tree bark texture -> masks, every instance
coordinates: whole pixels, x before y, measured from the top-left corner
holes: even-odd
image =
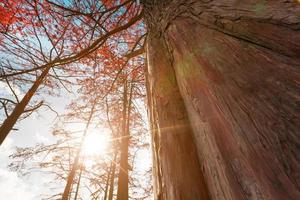
[[[195,144],[200,165],[198,169],[185,166],[185,170],[194,173],[200,171],[204,178],[204,183],[208,191],[209,198],[214,200],[243,199],[267,200],[300,199],[300,122],[299,118],[300,70],[300,5],[295,1],[199,1],[191,0],[163,1],[147,0],[143,2],[145,10],[145,18],[148,30],[148,93],[153,142],[155,179],[155,191],[157,199],[201,199],[194,197],[183,197],[175,192],[189,193],[191,184],[177,173],[181,164],[197,160],[189,153],[177,153],[178,149]],[[177,143],[168,137],[176,136],[177,130],[169,130],[167,134],[164,129],[183,125],[176,120],[185,117],[185,128],[191,130],[193,137],[188,141]],[[183,131],[179,131],[180,135],[188,135]],[[204,186],[195,189],[205,191]],[[183,183],[176,184],[180,178]],[[182,112],[176,112],[181,107]],[[174,124],[168,124],[172,119]]]

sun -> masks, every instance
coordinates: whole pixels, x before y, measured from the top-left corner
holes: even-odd
[[[108,152],[107,151],[110,145],[110,134],[104,131],[93,131],[89,133],[88,133],[84,141],[82,149],[83,149],[83,154],[86,156],[92,156],[103,155]]]

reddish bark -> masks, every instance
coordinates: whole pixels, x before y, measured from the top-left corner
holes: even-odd
[[[154,154],[156,162],[154,167],[156,183],[156,199],[208,199],[205,186],[194,143],[192,136],[192,132],[182,98],[179,92],[173,69],[167,53],[166,45],[163,40],[154,36],[150,35],[149,40],[149,59],[149,75],[149,93],[152,98],[150,104],[153,136],[152,141],[153,142]]]
[[[295,2],[273,2],[249,1],[245,2],[229,1],[172,1],[158,2],[149,0],[144,2],[145,16],[149,31],[148,42],[148,94],[151,113],[155,168],[155,183],[157,199],[200,199],[199,197],[181,196],[180,192],[187,194],[194,185],[184,176],[180,177],[180,165],[196,158],[186,151],[182,153],[176,152],[195,143],[202,170],[185,166],[187,173],[203,173],[210,198],[218,200],[227,199],[300,199],[300,173],[299,123],[299,89],[300,72],[299,67],[300,37],[298,33],[300,18],[297,14],[299,7]],[[179,119],[185,118],[185,129],[192,128],[194,138],[177,142],[173,137],[179,132],[168,128],[182,125]],[[205,191],[204,187],[197,187],[196,192]],[[188,134],[181,129],[180,136]],[[167,126],[169,134],[164,134]],[[188,118],[184,115],[187,109]]]

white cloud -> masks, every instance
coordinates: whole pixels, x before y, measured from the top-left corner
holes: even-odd
[[[35,195],[34,192],[26,182],[19,177],[17,176],[16,172],[12,172],[7,170],[8,169],[0,169],[0,182],[1,198],[9,200],[34,200]]]
[[[0,169],[5,168],[6,168],[6,167],[8,163],[8,156],[12,153],[13,149],[12,146],[13,140],[9,137],[7,137],[4,141],[0,147]]]
[[[47,137],[36,131],[35,134],[35,136],[36,142],[41,143],[49,143],[50,141],[49,137]]]
[[[24,95],[24,94],[17,85],[15,85],[12,83],[10,84],[15,93],[20,100]],[[2,82],[0,82],[0,89],[3,89],[5,94],[13,95],[13,94],[10,89],[8,85],[6,83]]]
[[[1,146],[0,149],[0,183],[1,199],[10,200],[33,200],[37,198],[35,198],[36,192],[37,192],[35,187],[31,187],[32,184],[31,184],[25,180],[18,176],[16,172],[9,171],[7,167],[9,160],[8,156],[13,152],[13,140],[9,137],[8,137]]]

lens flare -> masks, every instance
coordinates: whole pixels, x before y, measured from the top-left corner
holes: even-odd
[[[98,132],[94,131],[90,133],[86,136],[86,137],[83,144],[83,151],[84,155],[89,156],[104,155],[107,151],[110,145],[110,136],[108,133],[99,131]]]

